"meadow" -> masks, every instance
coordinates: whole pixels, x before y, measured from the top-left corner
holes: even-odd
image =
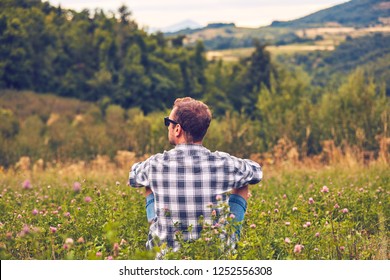
[[[242,230],[241,237],[234,248],[223,246],[224,242],[220,240],[220,234],[231,227],[231,219],[227,218],[219,228],[213,227],[205,228],[201,239],[190,243],[182,242],[182,249],[177,252],[168,252],[165,259],[193,259],[284,260],[288,259],[319,260],[368,260],[389,259],[388,245],[390,222],[390,176],[388,164],[373,163],[367,166],[359,165],[351,167],[339,165],[310,168],[297,165],[263,165],[264,179],[259,185],[251,186],[248,208]],[[79,260],[140,259],[154,259],[157,252],[146,251],[145,246],[148,231],[143,190],[130,188],[127,184],[128,169],[112,165],[91,166],[87,164],[65,165],[53,165],[44,169],[35,168],[0,170],[0,259],[27,260],[31,259],[56,260],[75,259]]]

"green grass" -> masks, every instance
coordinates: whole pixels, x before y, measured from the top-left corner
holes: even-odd
[[[260,185],[250,186],[251,194],[240,241],[235,249],[227,248],[219,238],[222,229],[206,229],[202,238],[192,243],[182,242],[182,251],[167,253],[166,258],[175,259],[312,259],[320,260],[349,259],[388,259],[389,222],[390,212],[389,202],[390,176],[387,166],[374,166],[370,168],[332,168],[316,170],[287,170],[264,167],[265,178]],[[101,172],[87,171],[64,173],[58,168],[39,173],[3,171],[0,175],[0,259],[153,259],[156,253],[145,250],[148,227],[145,214],[142,190],[132,189],[126,185],[127,170]],[[26,179],[31,180],[31,189],[22,188]],[[81,182],[81,191],[74,191],[74,182]],[[330,192],[322,191],[326,185]],[[86,203],[86,197],[90,197],[91,201]]]

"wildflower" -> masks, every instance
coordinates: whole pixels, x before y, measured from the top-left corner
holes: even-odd
[[[120,184],[120,182],[118,181],[116,181],[116,186],[119,186]]]
[[[21,234],[24,235],[31,233],[30,232],[30,227],[29,229],[28,225],[25,224],[23,227]]]
[[[288,226],[290,225],[290,222],[285,222],[285,225]]]
[[[320,237],[320,233],[318,231],[315,235],[315,237],[318,237],[316,238]]]
[[[314,204],[315,202],[313,198],[311,196],[308,201],[309,204]]]
[[[280,211],[278,209],[274,209],[274,212],[277,213]]]
[[[283,194],[283,199],[286,199],[287,197],[287,195],[285,194]]]
[[[55,233],[57,230],[57,228],[55,227],[50,226],[50,231],[51,233]]]
[[[236,218],[235,217],[235,216],[232,212],[229,217],[232,219]]]
[[[65,217],[70,217],[70,212],[67,212],[65,213],[64,214]]]
[[[314,251],[318,252],[320,250],[318,248],[314,248]]]
[[[287,236],[284,241],[284,242],[289,244],[290,242],[291,244],[291,241]]]
[[[326,193],[330,192],[329,191],[329,188],[327,186],[323,186],[321,190],[321,192]]]
[[[216,215],[216,210],[212,210],[211,215],[211,216],[215,217]]]
[[[337,209],[341,207],[336,203],[334,206],[335,209]]]
[[[109,260],[113,260],[113,257],[111,256],[109,256],[105,259]]]
[[[211,241],[211,238],[207,237],[206,237],[203,239],[207,242]]]
[[[102,255],[102,252],[98,251],[97,253],[96,251],[96,256],[99,257],[103,256]]]
[[[303,245],[299,244],[298,244],[294,246],[294,253],[301,253],[302,248],[303,250]]]
[[[80,237],[77,241],[77,243],[84,243],[85,241],[83,237]]]
[[[33,215],[37,215],[39,213],[37,209],[33,209],[32,212]]]
[[[118,243],[114,243],[113,247],[114,255],[114,256],[118,256],[119,254],[119,250],[120,248]]]
[[[17,218],[20,219],[22,218],[22,215],[20,214],[18,214]]]
[[[85,197],[84,201],[88,203],[90,203],[92,201],[91,197],[87,196],[88,197]]]
[[[221,201],[222,199],[222,195],[217,195],[216,198],[217,201]]]
[[[292,210],[293,211],[297,211],[299,209],[297,207],[293,207]]]
[[[251,224],[250,227],[251,228],[253,229],[256,228],[256,224]]]
[[[74,240],[72,238],[68,238],[65,240],[65,244],[72,245],[74,244]]]
[[[340,246],[340,250],[343,251],[345,250],[345,246]]]
[[[306,226],[309,227],[311,226],[311,222],[306,222]]]
[[[81,184],[78,182],[74,182],[73,187],[74,192],[80,192],[81,190]]]
[[[32,187],[30,180],[26,179],[22,184],[23,189],[31,189]]]
[[[350,211],[346,208],[344,208],[343,210],[342,208],[342,213],[348,213]]]
[[[123,239],[121,239],[120,245],[128,244],[127,243],[127,241]]]

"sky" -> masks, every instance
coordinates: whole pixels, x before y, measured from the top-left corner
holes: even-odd
[[[218,22],[229,23],[233,22],[240,27],[258,27],[268,25],[275,20],[292,20],[335,5],[347,2],[346,0],[86,0],[82,1],[70,0],[48,0],[52,5],[56,6],[60,3],[62,8],[80,11],[85,8],[93,10],[97,8],[114,12],[124,3],[132,12],[133,19],[137,22],[140,27],[154,29],[158,28],[162,29],[186,20],[191,20],[203,26],[209,23],[214,23]]]

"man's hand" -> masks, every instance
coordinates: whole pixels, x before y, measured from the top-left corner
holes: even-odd
[[[144,196],[146,197],[151,194],[153,193],[151,189],[152,188],[146,187],[145,186],[145,191]]]
[[[237,189],[233,189],[231,193],[234,194],[239,195],[245,199],[246,200],[248,199],[248,195],[249,189],[248,185],[245,186]]]

